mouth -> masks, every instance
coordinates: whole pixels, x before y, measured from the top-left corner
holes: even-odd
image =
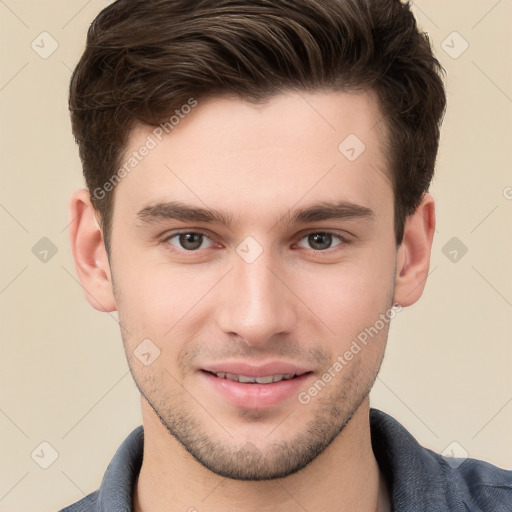
[[[286,380],[290,380],[312,372],[280,374],[261,376],[248,376],[225,372],[211,372],[203,369],[202,371],[219,378],[246,384],[270,384]]]
[[[259,375],[245,375],[241,373],[235,373],[220,371],[210,371],[202,369],[199,373],[206,393],[213,393],[210,398],[216,401],[220,398],[222,402],[230,404],[238,409],[255,410],[272,409],[287,403],[289,407],[301,391],[309,385],[313,375],[312,371],[293,373],[271,373],[263,372]]]

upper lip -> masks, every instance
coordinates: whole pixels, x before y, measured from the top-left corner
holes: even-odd
[[[263,377],[273,375],[288,374],[301,375],[310,372],[310,369],[294,364],[281,361],[275,361],[257,365],[251,364],[247,362],[228,361],[205,366],[201,369],[213,373],[217,373],[221,372],[252,377]]]

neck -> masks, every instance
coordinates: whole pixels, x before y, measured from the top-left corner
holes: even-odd
[[[283,478],[261,481],[241,481],[224,478],[213,473],[197,462],[165,428],[143,398],[142,403],[144,430],[144,452],[143,463],[134,489],[134,512],[199,511],[203,512],[233,510],[241,512],[257,510],[291,512],[299,509],[310,510],[339,510],[345,512],[384,512],[390,510],[388,493],[371,447],[369,416],[369,402],[367,398],[344,429],[324,451],[308,465],[298,472]]]

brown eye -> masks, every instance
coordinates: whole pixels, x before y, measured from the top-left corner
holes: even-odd
[[[185,233],[179,233],[168,238],[168,242],[175,247],[181,250],[190,251],[195,251],[202,248],[207,248],[202,245],[206,242],[211,244],[211,240],[210,240],[204,235],[200,233],[190,232]]]
[[[335,246],[340,244],[342,240],[340,236],[329,233],[319,232],[317,233],[312,233],[305,237],[299,242],[298,246],[305,248],[309,248],[317,251],[321,251],[329,249]]]

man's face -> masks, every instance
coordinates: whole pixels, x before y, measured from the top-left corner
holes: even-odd
[[[322,93],[282,94],[260,108],[236,99],[215,99],[202,102],[160,143],[150,127],[139,127],[132,132],[125,158],[146,144],[149,136],[158,143],[116,187],[110,260],[117,307],[128,361],[138,387],[169,432],[204,466],[223,476],[240,479],[263,479],[291,474],[309,463],[331,443],[368,395],[382,360],[388,328],[387,323],[348,361],[343,357],[359,334],[376,323],[393,305],[396,253],[393,224],[393,194],[384,155],[379,109],[374,94]],[[280,383],[238,383],[206,371],[265,377],[288,372],[304,374]],[[345,362],[341,370],[332,368],[340,355]],[[230,364],[246,364],[237,373]],[[281,363],[276,367],[261,368],[268,363]],[[331,379],[321,378],[330,371]]]

